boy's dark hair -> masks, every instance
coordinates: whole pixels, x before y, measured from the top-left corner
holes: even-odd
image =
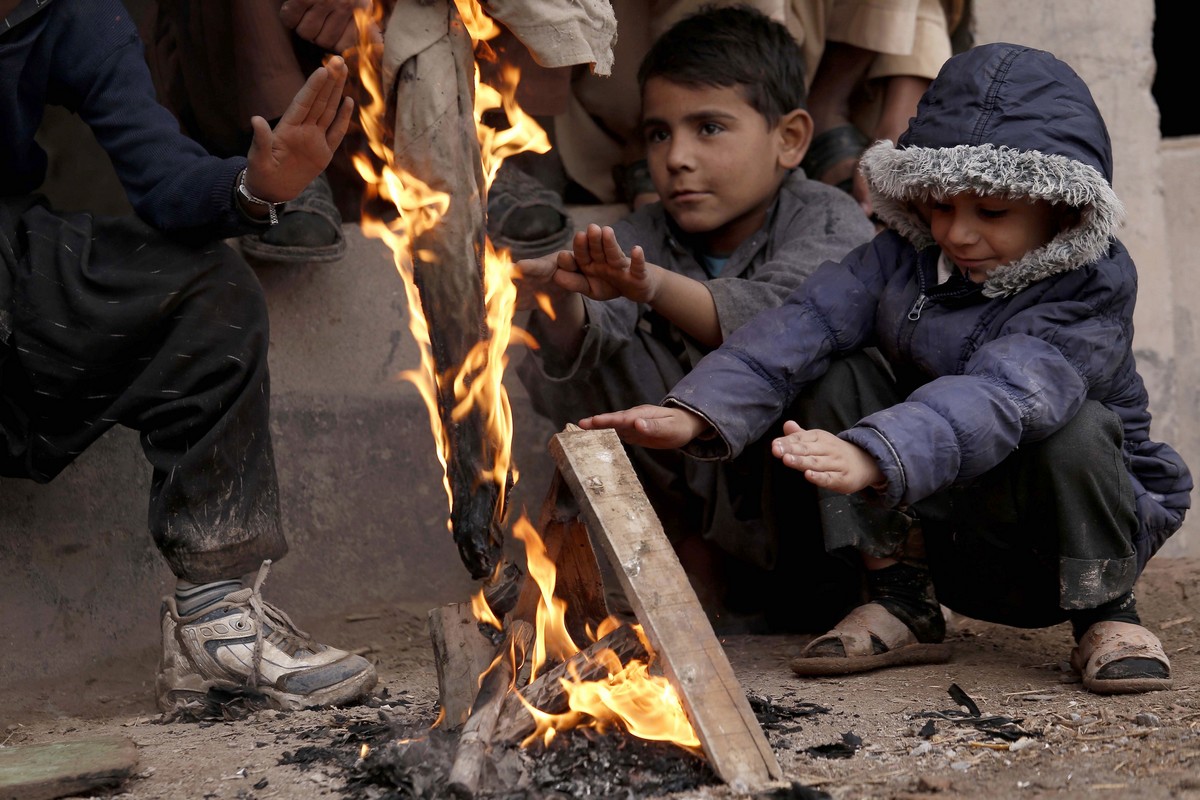
[[[720,7],[708,5],[679,21],[658,38],[642,60],[638,73],[639,87],[643,89],[649,78],[660,77],[676,84],[720,87],[739,86],[751,106],[765,117],[768,125],[773,125],[784,115],[807,104],[801,48],[785,26],[752,7],[740,4]]]

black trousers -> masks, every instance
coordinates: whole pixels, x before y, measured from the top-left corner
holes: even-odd
[[[277,483],[269,428],[268,321],[261,285],[246,263],[223,243],[187,246],[168,239],[136,219],[57,213],[37,197],[0,198],[0,474],[48,482],[114,424],[137,429],[144,452],[153,468],[147,523],[155,542],[177,577],[199,582],[239,576],[287,552],[280,524]]]
[[[920,522],[938,599],[947,606],[970,617],[1021,627],[1041,627],[1065,621],[1070,610],[1093,608],[1132,589],[1138,573],[1132,540],[1138,524],[1132,485],[1122,459],[1123,432],[1118,417],[1098,402],[1088,401],[1067,425],[1043,441],[1022,444],[1013,454],[977,480],[952,487],[902,510],[870,508],[859,497],[820,492],[819,510],[825,547],[832,552],[849,547],[878,557],[894,553],[913,518]],[[860,353],[836,362],[827,374],[806,392],[795,408],[800,425],[837,431],[873,412],[900,402],[906,394],[872,358]]]

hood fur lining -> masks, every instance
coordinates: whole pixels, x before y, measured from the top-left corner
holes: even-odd
[[[983,293],[990,298],[1010,295],[1041,279],[1085,265],[1103,256],[1124,217],[1124,207],[1100,172],[1088,165],[1066,157],[988,144],[947,148],[898,147],[886,140],[877,142],[864,153],[860,164],[871,190],[875,214],[920,250],[934,244],[929,227],[913,209],[913,201],[971,191],[984,195],[1047,200],[1080,209],[1080,223],[1060,233],[1046,244],[1016,261],[992,270],[984,284]]]

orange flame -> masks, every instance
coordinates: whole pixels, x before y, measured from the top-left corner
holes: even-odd
[[[364,234],[384,241],[393,253],[395,265],[404,282],[410,314],[410,330],[421,352],[421,367],[400,374],[416,386],[427,407],[440,461],[445,472],[451,447],[438,412],[439,388],[451,379],[455,400],[450,419],[457,421],[473,411],[483,411],[489,440],[496,453],[493,467],[484,477],[499,486],[502,503],[511,462],[512,417],[507,393],[502,383],[507,348],[513,335],[537,344],[512,324],[516,295],[510,254],[486,242],[483,277],[486,320],[490,335],[477,344],[452,376],[439,375],[432,355],[429,332],[413,273],[412,240],[434,228],[450,208],[451,197],[432,189],[397,165],[383,113],[388,106],[377,58],[361,58],[360,79],[371,100],[359,104],[360,121],[375,159],[359,154],[354,157],[355,167],[367,185],[368,199],[381,198],[393,204],[400,216],[391,222],[363,216]],[[633,660],[624,666],[610,649],[596,656],[610,674],[600,681],[581,681],[578,674],[562,681],[571,706],[564,714],[548,714],[526,704],[538,727],[524,742],[550,741],[557,731],[585,725],[602,730],[617,724],[640,738],[669,741],[700,755],[700,744],[675,691],[666,678],[651,673],[651,664]],[[475,117],[486,187],[491,185],[504,159],[522,151],[548,152],[549,137],[514,101],[519,71],[510,67],[501,69],[497,89],[475,80]],[[528,574],[540,590],[531,663],[531,680],[548,661],[562,661],[581,651],[565,628],[566,602],[554,596],[556,570],[537,531],[524,516],[513,525],[513,535],[525,543]],[[454,0],[463,24],[475,43],[492,38],[500,31],[476,0]],[[369,16],[382,25],[381,4],[374,3],[372,12],[359,11],[360,53],[378,55],[378,45],[367,35]],[[476,619],[503,628],[480,591],[471,600]],[[480,122],[485,111],[502,107],[510,125],[501,132]],[[588,634],[600,638],[621,623],[610,617]],[[448,474],[442,479],[452,507],[453,497]],[[435,726],[445,718],[443,709]]]
[[[616,724],[638,738],[670,742],[697,754],[702,754],[701,744],[688,719],[676,690],[665,677],[650,673],[654,655],[639,624],[634,628],[651,656],[650,664],[633,658],[623,667],[614,651],[603,649],[595,657],[609,672],[606,679],[583,681],[577,672],[561,681],[568,698],[569,710],[560,714],[545,713],[522,700],[538,726],[522,743],[523,747],[540,739],[548,745],[558,731],[584,726],[602,731]],[[566,603],[553,595],[556,577],[556,568],[536,530],[523,515],[514,525],[513,534],[525,543],[527,572],[541,592],[535,623],[536,634],[531,679],[548,658],[564,660],[580,652],[567,630],[565,622]],[[600,623],[593,637],[599,639],[621,623],[611,616]]]
[[[397,164],[385,115],[388,104],[380,68],[379,47],[367,33],[371,20],[382,26],[382,4],[374,3],[372,9],[355,11],[360,32],[359,52],[373,56],[360,59],[359,77],[369,99],[359,104],[359,118],[374,159],[358,153],[352,158],[356,169],[366,184],[368,200],[378,198],[391,202],[400,215],[390,222],[364,214],[361,225],[366,235],[383,240],[392,252],[396,268],[403,279],[410,315],[409,329],[420,351],[420,367],[399,374],[416,387],[428,410],[449,505],[453,508],[453,490],[446,470],[452,446],[438,411],[439,388],[450,380],[455,401],[449,417],[458,422],[474,411],[481,414],[484,431],[494,456],[492,466],[478,477],[498,487],[498,509],[504,509],[508,477],[518,478],[511,458],[512,412],[502,379],[507,362],[506,351],[513,335],[512,320],[516,299],[510,256],[487,241],[483,267],[483,292],[488,335],[477,342],[460,365],[436,365],[432,354],[430,334],[414,276],[412,242],[435,227],[450,208],[451,196],[434,190]],[[546,132],[516,104],[514,97],[519,75],[517,70],[502,70],[499,90],[481,83],[476,68],[475,89],[475,117],[486,187],[490,185],[505,158],[527,150],[546,152],[550,147]],[[489,38],[500,31],[474,0],[455,0],[458,11],[473,40]],[[494,108],[504,108],[511,127],[499,132],[481,122],[483,113]]]

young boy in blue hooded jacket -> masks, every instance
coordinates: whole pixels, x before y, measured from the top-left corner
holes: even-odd
[[[1182,523],[1193,483],[1187,467],[1171,446],[1151,440],[1148,398],[1132,352],[1136,267],[1115,233],[1124,211],[1111,186],[1111,147],[1105,124],[1083,80],[1050,53],[1002,42],[977,47],[947,61],[898,143],[877,142],[861,160],[877,212],[890,228],[837,264],[827,263],[779,308],[764,312],[736,332],[674,387],[661,406],[647,405],[581,420],[582,428],[614,427],[627,442],[657,448],[679,447],[699,458],[730,458],[780,418],[787,420],[772,453],[819,488],[825,548],[856,547],[865,568],[867,601],[807,647],[791,666],[800,675],[845,674],[896,664],[937,662],[949,657],[939,602],[970,617],[1027,628],[1070,621],[1076,643],[1070,659],[1087,689],[1104,694],[1170,688],[1170,664],[1156,636],[1140,625],[1132,589],[1149,558]],[[808,424],[814,406],[838,407],[846,423],[831,430]],[[883,371],[861,351],[876,344],[891,368]]]

